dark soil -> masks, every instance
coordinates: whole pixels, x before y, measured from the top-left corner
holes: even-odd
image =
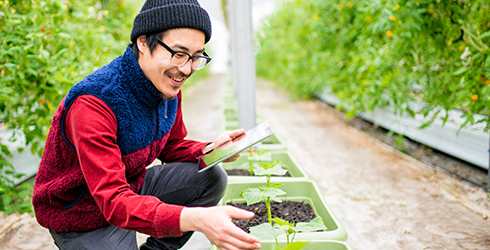
[[[249,176],[250,176],[254,175],[247,170],[231,169],[230,170],[226,170],[227,174],[230,175]],[[282,177],[291,177],[288,171],[285,175],[282,175]]]
[[[437,169],[441,170],[459,178],[476,187],[486,189],[488,181],[488,170],[482,168],[449,155],[403,136],[395,134],[390,136],[389,131],[370,122],[357,117],[355,117],[346,121],[349,125],[368,133],[373,136],[396,149],[415,158],[424,163]],[[318,100],[321,106],[334,112],[337,117],[344,119],[344,114],[333,107]]]
[[[310,205],[306,204],[302,202],[290,201],[284,201],[280,203],[272,201],[271,204],[271,212],[272,218],[280,218],[292,222],[308,222],[316,217],[313,210]],[[232,205],[239,208],[254,212],[255,216],[251,219],[247,220],[239,219],[233,219],[234,223],[243,230],[249,233],[249,228],[264,223],[268,221],[267,216],[267,208],[264,202],[257,203],[247,206],[246,203],[240,203],[234,204],[229,202],[228,205]]]

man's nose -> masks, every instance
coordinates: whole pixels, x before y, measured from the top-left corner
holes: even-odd
[[[178,70],[183,73],[183,74],[188,75],[192,72],[192,61],[193,63],[192,59],[190,60],[189,60],[184,64],[180,66],[178,66]]]

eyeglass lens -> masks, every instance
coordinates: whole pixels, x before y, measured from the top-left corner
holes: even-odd
[[[172,64],[173,64],[176,66],[181,66],[185,64],[190,59],[189,55],[182,53],[175,53],[171,59]],[[198,57],[190,60],[192,60],[192,68],[196,70],[201,69],[207,64],[207,60],[205,58],[201,57]]]

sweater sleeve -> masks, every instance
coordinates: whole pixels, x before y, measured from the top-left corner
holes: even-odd
[[[177,96],[178,100],[178,107],[174,124],[170,132],[169,138],[164,148],[160,154],[159,158],[163,163],[176,162],[189,161],[193,162],[197,161],[197,158],[203,154],[203,147],[212,142],[200,142],[192,140],[184,139],[187,135],[187,131],[185,125],[183,121],[182,108],[182,96],[180,91]]]
[[[106,103],[96,97],[89,95],[83,95],[76,99],[67,112],[65,119],[65,136],[73,144],[76,149],[81,169],[91,194],[108,222],[114,226],[147,234],[157,237],[163,237],[171,235],[180,236],[180,216],[183,206],[172,205],[161,202],[158,198],[151,196],[142,196],[135,193],[131,190],[125,176],[125,166],[122,161],[120,150],[116,143],[117,121],[114,115]]]

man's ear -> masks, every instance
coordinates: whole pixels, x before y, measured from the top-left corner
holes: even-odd
[[[136,44],[138,47],[139,52],[145,54],[149,49],[146,42],[146,36],[144,35],[140,36],[139,36],[136,41]]]

